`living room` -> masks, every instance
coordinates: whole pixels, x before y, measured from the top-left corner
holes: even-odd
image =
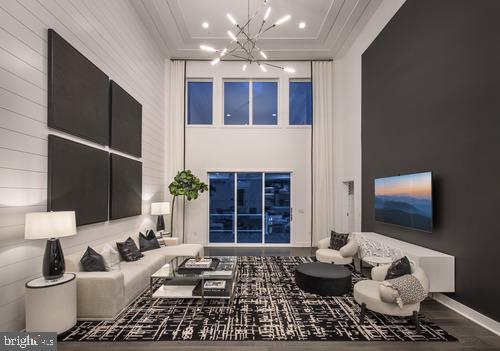
[[[218,349],[405,350],[500,350],[499,286],[493,274],[498,241],[494,194],[500,173],[496,155],[499,106],[495,88],[500,80],[497,14],[500,3],[494,0],[240,0],[234,1],[199,0],[0,0],[0,258],[0,328],[5,348],[21,349],[22,340],[30,340],[33,351],[41,349],[40,338],[63,350],[137,349],[194,350]]]

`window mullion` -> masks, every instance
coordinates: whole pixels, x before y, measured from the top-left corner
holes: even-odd
[[[249,125],[252,126],[253,124],[253,80],[250,80],[248,81],[249,85]]]
[[[234,228],[234,243],[238,243],[238,233],[237,226],[238,216],[237,203],[238,205],[237,198],[237,190],[238,176],[237,178],[238,173],[236,171],[234,174],[234,224],[233,222]]]

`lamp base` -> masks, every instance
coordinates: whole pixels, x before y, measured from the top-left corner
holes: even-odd
[[[163,215],[159,215],[157,221],[157,225],[156,229],[157,231],[161,231],[165,230],[165,225]]]
[[[63,276],[65,271],[65,264],[63,252],[60,243],[59,239],[55,238],[47,240],[45,251],[43,259],[42,274],[46,280],[54,280],[59,278]]]

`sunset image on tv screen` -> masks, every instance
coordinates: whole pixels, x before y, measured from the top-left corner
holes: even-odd
[[[432,231],[432,172],[421,173],[383,178],[375,179],[375,217],[376,221],[412,228],[425,231]]]

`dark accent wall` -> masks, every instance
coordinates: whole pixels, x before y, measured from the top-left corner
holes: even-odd
[[[500,244],[500,42],[499,0],[408,0],[392,19],[362,56],[362,231],[373,231],[456,256],[456,292],[450,297],[496,320],[500,321],[500,284],[497,269]],[[435,227],[432,233],[419,232],[376,222],[374,218],[374,178],[423,171],[432,171],[434,176],[434,203]]]

